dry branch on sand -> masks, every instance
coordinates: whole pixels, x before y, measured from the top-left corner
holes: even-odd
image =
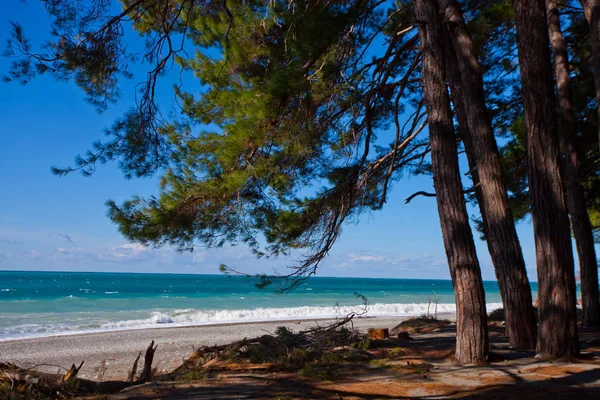
[[[396,335],[402,332],[411,333],[421,333],[435,331],[452,324],[452,322],[448,320],[444,319],[438,319],[432,316],[428,315],[420,315],[422,316],[410,318],[402,322],[393,328],[390,332],[392,335]]]
[[[65,374],[53,374],[41,372],[31,369],[25,369],[9,363],[0,363],[0,382],[6,385],[6,391],[13,394],[10,398],[55,398],[59,399],[72,397],[76,395],[92,393],[105,394],[118,392],[128,386],[129,382],[115,381],[97,382],[85,379],[81,379],[76,376],[83,363],[78,367],[72,368]]]
[[[177,379],[188,374],[192,371],[213,371],[223,369],[232,370],[278,370],[285,371],[298,370],[311,360],[319,359],[326,353],[342,353],[341,358],[352,356],[365,356],[362,351],[368,346],[369,340],[368,336],[359,334],[345,326],[353,319],[349,317],[330,325],[324,326],[318,326],[304,331],[294,332],[284,327],[279,327],[273,335],[265,335],[251,339],[244,339],[230,344],[210,347],[201,347],[195,351],[193,355],[179,367],[165,377],[169,379]]]
[[[370,356],[363,350],[369,346],[369,338],[345,327],[351,323],[353,314],[330,325],[315,327],[304,331],[294,332],[284,327],[279,327],[274,335],[265,335],[252,339],[245,339],[226,345],[198,348],[191,357],[179,367],[170,373],[158,376],[152,366],[154,355],[158,346],[153,340],[146,349],[142,371],[137,375],[139,361],[142,353],[137,356],[126,381],[111,381],[99,382],[78,378],[77,375],[84,363],[74,364],[64,375],[39,372],[34,369],[24,369],[12,364],[0,364],[0,383],[4,384],[7,391],[25,398],[69,398],[77,395],[96,394],[113,394],[131,386],[148,382],[153,380],[172,381],[210,371],[222,369],[233,370],[299,370],[315,360],[333,360],[338,361],[350,358],[365,358]]]
[[[36,371],[35,369],[27,369],[8,363],[0,363],[0,382],[6,385],[6,391],[12,394],[10,398],[69,398],[74,396],[93,393],[98,394],[108,394],[115,393],[129,386],[148,382],[153,376],[152,366],[153,358],[156,347],[153,340],[146,351],[144,367],[138,379],[135,378],[139,356],[135,360],[130,378],[126,381],[112,381],[98,382],[76,377],[84,364],[83,360],[77,367],[74,363],[65,374],[53,374]]]

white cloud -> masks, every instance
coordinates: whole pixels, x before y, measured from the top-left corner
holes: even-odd
[[[133,243],[128,243],[120,246],[113,247],[113,251],[120,256],[128,256],[135,255],[135,256],[153,251],[149,248],[141,244]]]
[[[341,271],[346,271],[351,272],[352,270],[363,271],[367,268],[371,271],[376,269],[382,272],[386,271],[390,272],[403,271],[413,271],[434,270],[447,267],[447,262],[445,258],[441,257],[435,257],[427,254],[410,257],[403,256],[387,251],[378,252],[366,251],[358,251],[344,254],[337,256],[332,255],[331,260],[324,262],[331,268]]]
[[[381,256],[369,255],[368,254],[362,255],[353,253],[349,253],[348,255],[349,259],[349,262],[385,262],[385,257]]]
[[[353,252],[345,254],[346,262],[351,263],[368,263],[391,264],[396,264],[402,261],[408,260],[407,258],[398,256],[390,253],[384,252],[377,252],[376,254],[368,251],[362,251],[360,252]]]
[[[161,250],[155,250],[140,244],[131,243],[115,246],[81,248],[79,247],[57,247],[54,258],[62,259],[66,261],[73,260],[89,259],[98,261],[113,262],[140,261],[145,261],[158,256]]]

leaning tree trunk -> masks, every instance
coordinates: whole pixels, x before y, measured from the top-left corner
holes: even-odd
[[[506,329],[511,347],[522,349],[535,349],[536,326],[530,285],[521,248],[508,198],[501,167],[500,157],[491,122],[485,103],[483,79],[480,65],[474,50],[472,39],[466,27],[459,4],[456,0],[438,0],[442,17],[448,30],[447,62],[446,66],[456,112],[475,188],[475,193],[481,212],[485,236],[497,278],[506,316]]]
[[[583,187],[580,180],[580,160],[576,142],[576,119],[573,104],[573,95],[569,70],[569,63],[566,43],[561,30],[560,21],[556,0],[546,0],[547,17],[552,49],[553,49],[559,108],[561,112],[561,130],[566,156],[566,199],[576,243],[580,267],[583,320],[583,326],[600,326],[600,303],[598,281],[598,269],[592,229],[587,209]]]
[[[419,28],[422,50],[422,82],[425,102],[427,110],[434,184],[443,238],[455,293],[457,312],[456,358],[459,363],[474,363],[486,361],[488,346],[487,318],[482,278],[465,203],[458,163],[456,140],[454,133],[444,66],[444,45],[437,5],[435,0],[417,0],[415,7],[416,18],[420,23]]]
[[[535,240],[538,281],[539,319],[537,341],[537,352],[543,356],[576,356],[579,352],[578,334],[576,322],[576,296],[573,259],[569,224],[559,166],[559,153],[556,106],[544,0],[515,0],[516,28],[527,142],[528,172]]]
[[[598,121],[598,127],[599,147],[600,145],[600,0],[579,0],[584,10],[585,16],[590,26],[592,56],[591,58],[594,75],[594,79],[596,94]]]

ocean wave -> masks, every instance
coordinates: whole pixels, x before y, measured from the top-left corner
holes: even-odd
[[[138,319],[113,322],[106,323],[101,325],[101,328],[110,330],[114,328],[129,328],[144,327],[163,324],[170,324],[174,322],[172,318],[166,313],[158,312],[154,312],[151,318],[143,319]]]
[[[0,332],[0,341],[21,338],[108,331],[173,326],[215,325],[233,323],[322,319],[342,317],[354,312],[360,313],[364,310],[363,306],[349,306],[330,307],[322,306],[309,306],[278,308],[265,308],[222,310],[209,310],[185,309],[166,311],[148,311],[149,317],[145,318],[136,318],[111,321],[92,321],[88,320],[82,324],[75,323],[69,324],[64,320],[60,323],[29,324],[11,327]],[[367,311],[363,316],[380,317],[403,317],[420,315],[427,312],[434,313],[434,306],[426,303],[396,304],[376,303],[367,306]],[[437,305],[437,312],[441,314],[446,313],[454,313],[456,308],[454,303],[442,303]],[[502,303],[487,303],[487,311],[502,307]]]
[[[179,324],[207,324],[287,320],[306,319],[335,318],[354,313],[360,313],[364,310],[362,306],[343,306],[335,307],[313,306],[302,306],[300,307],[241,309],[229,310],[187,310],[183,312],[168,314],[161,313],[160,317],[156,312],[150,319],[136,321],[142,325],[147,323],[156,324],[172,323]],[[434,311],[434,306],[426,303],[396,304],[377,303],[367,306],[366,316],[392,317],[397,316],[415,316]],[[437,306],[437,313],[454,313],[456,309],[455,303],[442,303]],[[489,311],[502,307],[502,303],[488,303],[487,307]],[[133,321],[121,321],[130,325]]]

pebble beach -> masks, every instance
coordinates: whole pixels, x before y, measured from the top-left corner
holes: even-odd
[[[158,345],[153,364],[160,371],[170,371],[178,366],[200,346],[220,345],[275,332],[277,327],[284,326],[296,331],[307,329],[317,324],[326,325],[334,320],[303,320],[301,321],[284,321],[196,326],[152,328],[81,334],[75,334],[0,341],[0,362],[11,362],[24,367],[35,367],[43,371],[52,372],[68,368],[74,363],[78,365],[81,361],[85,362],[78,376],[84,378],[98,380],[126,379],[136,357],[142,350],[143,352],[153,339]],[[370,317],[368,318],[357,318],[352,321],[354,328],[365,332],[370,327],[385,328],[392,328],[408,317]],[[448,313],[444,318],[452,318]]]

